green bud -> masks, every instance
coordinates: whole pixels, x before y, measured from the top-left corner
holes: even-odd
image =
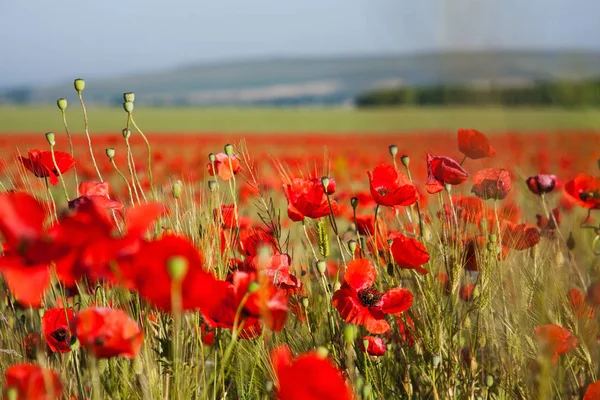
[[[18,400],[18,392],[17,388],[13,387],[11,387],[6,389],[6,399],[9,400]]]
[[[435,368],[436,367],[441,363],[442,359],[441,355],[438,354],[434,354],[432,357],[432,364]]]
[[[485,383],[488,388],[494,385],[494,379],[492,375],[487,375],[485,378]]]
[[[182,187],[182,182],[179,180],[178,180],[174,182],[172,186],[172,195],[174,199],[178,199],[181,197],[183,186]]]
[[[125,129],[122,130],[122,134],[125,139],[129,139],[131,135],[131,131],[130,130],[125,128]]]
[[[65,111],[67,107],[67,100],[64,98],[60,98],[57,100],[57,104],[58,108],[62,111]]]
[[[367,352],[369,347],[369,341],[367,339],[363,339],[362,343],[363,345],[364,351]]]
[[[340,290],[341,286],[341,283],[338,281],[336,281],[333,286],[333,290],[335,291]]]
[[[131,114],[134,108],[134,103],[132,102],[124,102],[123,105],[124,110],[129,114]]]
[[[135,100],[135,93],[131,92],[127,92],[123,94],[124,100],[124,102],[129,102],[133,103]]]
[[[319,273],[323,275],[327,269],[327,265],[325,261],[324,260],[320,260],[316,262],[316,266]]]
[[[398,153],[398,149],[397,145],[393,144],[389,146],[389,152],[391,156],[395,158]]]
[[[227,156],[232,156],[233,154],[233,146],[230,144],[226,144],[224,147],[224,151]]]
[[[348,248],[353,255],[354,255],[357,248],[357,244],[358,244],[356,240],[352,239],[350,240],[349,240],[347,244],[348,244]]]
[[[274,384],[272,380],[266,380],[265,383],[265,391],[268,392],[272,392],[274,387]]]
[[[401,157],[401,163],[402,163],[404,167],[408,168],[410,163],[410,157],[408,155],[404,155],[402,156]]]
[[[444,189],[445,189],[447,193],[451,193],[451,189],[452,189],[450,184],[446,183],[444,183]]]
[[[45,310],[41,308],[39,309],[38,310],[38,314],[40,318],[42,318],[45,312]]]
[[[46,139],[50,146],[54,146],[55,144],[55,134],[52,132],[47,132],[45,135]]]
[[[109,148],[105,149],[106,156],[110,159],[112,159],[115,155],[115,149],[113,148]]]
[[[208,183],[209,190],[212,192],[216,191],[217,187],[217,182],[214,180],[209,180]]]
[[[83,91],[85,87],[85,82],[83,79],[79,78],[74,80],[74,87],[77,92],[79,93]]]
[[[252,281],[248,286],[247,290],[249,294],[250,294],[254,293],[260,289],[260,285],[258,282],[254,281]]]
[[[302,305],[304,308],[308,308],[309,306],[309,301],[308,297],[304,296],[305,297],[302,297],[301,301]]]
[[[216,157],[214,153],[209,153],[208,157],[210,162],[213,163],[216,161]]]
[[[356,338],[356,328],[354,325],[350,324],[345,324],[343,332],[345,341],[349,344],[354,343],[354,342]]]
[[[372,393],[372,388],[370,384],[365,384],[363,387],[362,392],[363,396],[365,399],[369,399],[371,397]]]
[[[317,349],[317,355],[318,357],[324,359],[328,357],[329,351],[326,347],[320,346]]]
[[[490,252],[492,252],[492,253],[496,251],[496,245],[494,243],[490,242],[489,241],[486,245],[486,249]]]
[[[185,276],[189,267],[188,261],[185,257],[181,256],[175,256],[167,259],[167,271],[170,277],[174,281],[181,281]]]
[[[350,201],[352,208],[355,209],[357,208],[358,204],[359,201],[357,197],[352,197]]]
[[[495,244],[497,241],[497,235],[495,234],[491,234],[488,236],[489,242],[490,242]]]
[[[326,193],[327,193],[327,187],[329,186],[330,182],[330,181],[329,177],[325,176],[321,178],[321,182],[324,188]]]

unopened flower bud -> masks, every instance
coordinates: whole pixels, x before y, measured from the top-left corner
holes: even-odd
[[[432,358],[432,364],[435,368],[436,367],[441,363],[442,359],[441,355],[437,354],[434,354]]]
[[[106,156],[110,159],[112,159],[115,155],[115,149],[113,148],[109,148],[105,149]]]
[[[356,326],[351,324],[345,324],[343,332],[345,341],[349,344],[354,343],[356,336]]]
[[[329,352],[329,351],[326,347],[320,346],[317,349],[317,356],[320,358],[324,359],[328,356]]]
[[[269,379],[265,381],[265,391],[268,392],[268,393],[273,391],[274,385],[273,381]]]
[[[325,188],[325,192],[327,193],[327,189],[330,183],[330,181],[329,177],[325,176],[324,175],[321,179],[321,182],[324,188]]]
[[[350,201],[352,208],[355,209],[357,208],[358,204],[359,201],[357,197],[352,197]]]
[[[395,158],[398,153],[398,149],[397,145],[393,144],[389,146],[389,152],[391,156]]]
[[[167,271],[170,277],[174,281],[179,281],[183,279],[187,273],[189,265],[188,261],[185,257],[181,256],[175,256],[167,259]]]
[[[60,98],[57,100],[57,104],[58,108],[62,111],[65,111],[67,107],[67,100],[64,98]]]
[[[489,242],[494,243],[498,242],[497,241],[497,235],[495,234],[491,234],[488,236]]]
[[[302,305],[304,308],[308,308],[309,306],[309,301],[308,297],[304,296],[305,297],[302,297],[301,301]]]
[[[408,155],[404,155],[402,156],[401,157],[401,163],[402,163],[404,167],[408,168],[410,163],[410,157]]]
[[[210,191],[213,192],[217,189],[217,182],[214,180],[209,180],[208,182],[208,186]]]
[[[226,144],[224,147],[224,151],[227,156],[232,156],[233,154],[233,146],[230,144]]]
[[[124,102],[123,105],[124,110],[129,114],[131,114],[134,108],[134,103],[132,102]]]
[[[125,128],[125,129],[122,130],[122,135],[125,139],[129,139],[131,135],[131,131],[130,130]]]
[[[494,385],[494,379],[492,375],[487,375],[485,378],[485,383],[488,388]]]
[[[350,240],[349,240],[347,244],[348,244],[348,248],[353,255],[354,255],[357,248],[357,244],[358,244],[356,240],[352,239]]]
[[[18,391],[18,389],[14,387],[11,387],[6,389],[6,399],[9,400],[18,400],[19,396]]]
[[[363,343],[362,341],[364,352],[367,352],[369,347],[369,341],[367,339],[363,339]]]
[[[451,185],[447,183],[444,183],[444,189],[445,189],[447,193],[451,193]]]
[[[252,281],[248,286],[247,290],[249,294],[250,294],[254,293],[260,289],[260,285],[258,282],[254,281]]]
[[[216,161],[216,157],[214,153],[209,153],[208,158],[210,163],[214,163]]]
[[[566,245],[569,250],[573,250],[575,248],[576,244],[575,240],[573,236],[572,232],[570,232],[568,237],[566,241]]]
[[[74,87],[77,92],[81,92],[84,90],[85,86],[85,82],[83,79],[79,78],[74,80]]]
[[[340,290],[341,286],[341,283],[338,281],[336,281],[333,286],[333,290],[335,291]]]
[[[362,390],[363,398],[368,399],[371,397],[372,391],[372,386],[368,383],[364,385]]]
[[[47,132],[45,135],[46,139],[50,146],[54,146],[55,144],[55,134],[52,132]]]
[[[172,195],[174,199],[178,199],[181,197],[183,186],[181,181],[178,180],[174,182],[172,186]]]
[[[135,99],[135,93],[131,92],[127,92],[123,94],[124,100],[124,102],[129,102],[133,103]]]
[[[323,260],[319,260],[316,264],[317,269],[320,274],[324,274],[327,268],[327,265],[325,261]]]

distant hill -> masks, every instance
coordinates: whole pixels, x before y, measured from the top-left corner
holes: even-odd
[[[293,105],[348,104],[358,95],[374,88],[403,86],[425,86],[439,84],[495,85],[522,86],[538,81],[551,81],[557,79],[569,79],[578,80],[600,75],[600,52],[566,51],[491,51],[478,53],[462,52],[428,53],[408,55],[317,58],[280,58],[257,60],[235,61],[188,66],[166,71],[87,81],[85,97],[88,102],[121,105],[123,92],[132,91],[136,92],[136,103],[156,106],[179,105]],[[52,103],[59,97],[75,98],[71,81],[57,85],[39,88],[19,87],[0,93],[0,103]]]

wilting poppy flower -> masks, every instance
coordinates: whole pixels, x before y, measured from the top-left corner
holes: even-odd
[[[535,328],[535,333],[542,347],[542,352],[548,356],[551,356],[553,363],[557,363],[559,355],[565,354],[571,351],[578,345],[578,341],[568,329],[555,324],[546,324]]]
[[[70,328],[70,324],[74,317],[74,313],[71,309],[57,308],[46,310],[42,318],[42,330],[46,343],[52,352],[56,352],[65,353],[71,351],[71,338],[72,334]]]
[[[572,180],[566,183],[564,189],[567,194],[581,207],[589,209],[600,209],[600,178],[585,174],[580,174]]]
[[[389,330],[390,326],[385,319],[385,314],[398,314],[407,310],[412,305],[413,295],[409,290],[401,288],[392,288],[383,295],[373,286],[377,275],[375,268],[368,259],[357,259],[349,262],[344,278],[345,283],[333,294],[332,303],[344,321],[358,325],[364,325],[368,331],[374,334],[382,334]]]
[[[537,195],[548,193],[554,190],[556,186],[557,180],[555,175],[539,174],[538,175],[530,177],[526,180],[526,184],[531,192]]]
[[[211,176],[218,174],[224,181],[231,179],[241,168],[239,161],[235,155],[229,157],[224,153],[219,153],[215,155],[214,170],[213,168],[213,164],[209,162],[207,166],[208,171]]]
[[[538,244],[540,240],[540,233],[538,229],[525,223],[517,225],[507,221],[504,221],[502,233],[502,245],[515,250],[522,250],[530,248]]]
[[[26,169],[30,170],[37,177],[49,177],[50,184],[55,185],[58,183],[58,176],[66,172],[75,165],[75,159],[67,153],[59,151],[54,151],[54,156],[56,160],[57,169],[55,165],[50,151],[31,150],[27,153],[29,158],[19,157],[20,160]]]
[[[107,358],[116,357],[135,358],[140,351],[143,339],[143,334],[136,322],[127,315],[123,310],[108,308],[89,308],[79,312],[73,321],[72,326],[75,333],[82,346],[92,353],[97,358]]]
[[[291,220],[295,222],[302,221],[306,217],[315,219],[329,215],[332,208],[334,213],[338,212],[339,206],[335,201],[331,199],[331,209],[329,205],[327,196],[325,193],[321,179],[316,178],[310,179],[295,178],[290,184],[284,184],[283,189],[288,202],[288,215]],[[327,189],[330,193],[335,191],[335,181],[330,177],[330,183]]]
[[[595,314],[594,310],[586,303],[586,299],[584,294],[576,288],[572,288],[567,294],[567,297],[570,305],[576,317],[581,318],[594,318]]]
[[[583,400],[599,400],[600,398],[600,380],[589,385],[584,396]]]
[[[61,398],[63,388],[58,375],[54,371],[32,364],[17,364],[11,366],[5,370],[4,399],[12,398],[7,395],[11,392],[16,393],[15,400],[51,400]]]
[[[457,185],[468,179],[468,173],[452,158],[444,156],[433,156],[427,153],[427,170],[428,174],[426,184],[426,188],[428,193],[432,194],[440,192],[444,188],[444,184]]]
[[[284,345],[274,349],[270,355],[277,379],[277,399],[282,400],[351,400],[353,397],[340,371],[327,358],[320,358],[315,352],[305,353],[293,359],[290,349]]]
[[[473,193],[479,198],[486,200],[491,199],[500,200],[506,198],[507,195],[511,188],[511,181],[510,174],[505,169],[493,168],[487,168],[477,172],[473,178],[474,185],[471,191]]]
[[[364,336],[362,341],[360,343],[360,350],[365,351],[370,355],[375,356],[381,356],[385,354],[387,350],[387,346],[381,337],[368,336]],[[365,347],[365,342],[367,342],[366,350]]]
[[[458,129],[458,143],[459,151],[471,159],[477,159],[487,157],[492,157],[497,153],[490,144],[488,139],[482,132],[472,129]]]
[[[377,204],[390,207],[395,206],[408,206],[414,204],[418,199],[418,195],[414,184],[403,174],[391,165],[383,164],[374,168],[373,173],[368,171],[371,195]]]
[[[93,201],[97,203],[101,208],[119,210],[123,209],[123,204],[109,198],[109,182],[99,182],[89,181],[80,183],[78,190],[81,197],[69,201],[69,208],[75,209],[83,203]]]
[[[407,237],[401,234],[397,234],[392,243],[391,249],[394,260],[401,268],[408,269],[414,269],[421,274],[427,274],[429,271],[421,266],[429,261],[430,257],[424,245],[419,241],[415,239]]]

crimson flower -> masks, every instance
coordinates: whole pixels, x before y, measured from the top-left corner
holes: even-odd
[[[100,208],[119,210],[123,209],[123,204],[109,198],[109,182],[100,182],[89,181],[80,183],[78,190],[80,195],[81,196],[68,202],[70,209],[77,209],[81,204],[92,201],[96,202]]]
[[[458,129],[458,143],[459,151],[471,159],[477,159],[487,157],[492,157],[497,153],[490,144],[488,139],[482,132],[472,129]]]
[[[360,344],[361,351],[366,351],[369,355],[376,356],[381,356],[385,354],[387,350],[387,346],[381,337],[368,336],[364,336]],[[368,344],[365,349],[365,343]]]
[[[580,174],[572,180],[566,183],[564,189],[567,194],[581,207],[588,209],[600,209],[600,178],[585,174]]]
[[[108,308],[88,308],[78,313],[72,323],[73,329],[82,346],[92,353],[97,358],[110,358],[118,356],[128,358],[135,358],[140,351],[143,339],[143,334],[137,323],[126,314],[123,310]]]
[[[312,352],[303,354],[293,359],[290,349],[284,344],[272,350],[271,359],[277,379],[277,400],[351,400],[353,397],[341,373],[329,359],[319,357],[316,353]]]
[[[421,274],[427,274],[429,271],[421,266],[429,261],[430,257],[424,245],[419,241],[413,238],[409,238],[401,234],[396,234],[396,236],[393,240],[391,247],[392,254],[395,262],[402,268],[407,269],[414,269]]]
[[[468,302],[472,300],[473,298],[474,285],[471,283],[465,283],[467,284],[462,284],[459,289],[459,296],[463,301]]]
[[[526,184],[531,192],[537,195],[548,193],[554,190],[557,183],[557,179],[555,175],[539,174],[534,176],[530,177],[526,180]]]
[[[224,181],[231,179],[241,168],[240,162],[235,155],[229,157],[224,153],[219,153],[215,155],[214,170],[213,168],[213,164],[209,162],[207,165],[207,170],[211,176],[219,175]]]
[[[468,179],[468,173],[452,158],[444,156],[432,156],[431,154],[427,154],[427,170],[428,174],[426,182],[426,188],[428,193],[432,194],[437,193],[443,190],[444,184],[457,185]]]
[[[395,206],[408,206],[414,204],[418,199],[418,195],[414,184],[403,174],[391,165],[383,164],[374,168],[373,173],[367,171],[369,179],[371,195],[377,204],[390,207]]]
[[[338,204],[333,200],[331,200],[331,209],[325,192],[321,180],[317,178],[310,179],[294,178],[290,184],[284,184],[283,189],[288,202],[288,215],[291,220],[295,222],[303,221],[305,217],[307,217],[315,219],[326,216],[331,214],[331,210],[335,213],[339,210]],[[331,177],[329,185],[327,188],[329,194],[335,192],[335,180]]]
[[[289,255],[285,254],[276,254],[269,256],[255,256],[250,260],[249,265],[263,277],[274,285],[283,290],[288,294],[294,294],[299,293],[302,289],[302,284],[297,277],[290,273],[290,265],[291,259]]]
[[[577,288],[573,288],[567,293],[567,297],[572,310],[576,317],[581,318],[589,318],[591,319],[595,317],[595,310],[589,306],[586,302],[586,298],[584,294],[579,290]]]
[[[364,325],[368,331],[374,334],[381,334],[386,332],[391,328],[385,318],[385,314],[399,314],[409,309],[412,304],[413,296],[409,290],[399,287],[388,290],[385,294],[381,294],[374,286],[377,274],[375,267],[366,259],[355,259],[349,263],[344,278],[345,283],[333,294],[332,303],[344,321],[358,325]]]
[[[52,185],[56,185],[58,182],[58,176],[64,173],[70,169],[75,165],[75,159],[67,153],[59,151],[54,151],[54,156],[56,160],[56,167],[52,157],[52,152],[48,151],[31,150],[27,153],[29,158],[19,157],[24,167],[34,173],[35,176],[40,178],[49,177],[49,181]]]
[[[507,247],[517,250],[522,250],[530,248],[538,244],[540,240],[540,233],[538,229],[525,223],[517,225],[508,221],[504,221],[504,228],[502,232],[502,244]]]
[[[543,353],[552,357],[553,364],[557,362],[560,355],[568,353],[578,345],[578,341],[569,330],[561,326],[554,324],[546,324],[535,328],[535,333],[542,347]]]
[[[236,219],[239,219],[236,214],[236,207],[232,204],[228,205],[221,205],[219,209],[215,208],[213,211],[213,217],[218,223],[222,223],[223,227],[228,229],[232,229],[236,227]]]
[[[32,364],[15,364],[5,370],[4,399],[13,398],[17,400],[47,400],[58,399],[61,397],[63,389],[59,377],[54,371]],[[9,392],[16,392],[16,397],[9,397]]]
[[[70,328],[70,324],[74,317],[74,313],[71,309],[53,308],[46,311],[45,312],[42,318],[42,330],[46,343],[52,352],[56,352],[65,353],[71,351],[71,339],[72,333]]]
[[[505,169],[493,168],[486,168],[479,171],[473,177],[474,184],[471,192],[473,193],[479,198],[486,200],[490,199],[499,200],[506,198],[511,188],[511,181],[510,174]]]
[[[584,396],[583,400],[599,400],[600,398],[600,380],[589,385]]]

